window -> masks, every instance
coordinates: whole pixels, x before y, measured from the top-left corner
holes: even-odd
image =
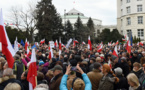
[[[128,14],[129,13],[130,13],[130,6],[126,8]]]
[[[127,25],[131,25],[131,18],[129,16],[127,19]]]
[[[130,0],[126,0],[126,3],[130,3]]]
[[[121,9],[121,15],[123,15],[123,9]]]
[[[144,40],[144,30],[142,29],[138,29],[138,37],[142,40]]]
[[[141,0],[136,0],[139,1],[143,1]]]
[[[138,16],[138,24],[143,24],[143,16]]]
[[[131,31],[132,30],[129,30],[131,29],[127,30],[127,36],[131,36],[129,35]]]
[[[137,5],[137,12],[142,12],[142,5]]]

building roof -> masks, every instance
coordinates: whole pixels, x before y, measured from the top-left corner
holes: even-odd
[[[72,9],[67,13],[64,15],[77,15],[84,16],[84,14],[74,8]]]

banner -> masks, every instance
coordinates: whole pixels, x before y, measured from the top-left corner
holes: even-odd
[[[66,47],[66,48],[70,48],[69,47],[72,41],[72,39],[70,39],[67,44]]]
[[[55,47],[54,42],[55,41],[49,41],[50,47],[50,48],[54,48]]]

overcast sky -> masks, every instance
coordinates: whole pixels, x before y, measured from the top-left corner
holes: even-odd
[[[73,8],[74,8],[83,13],[84,13],[85,16],[94,18],[102,20],[103,25],[115,25],[116,23],[117,12],[116,9],[117,11],[116,3],[117,5],[116,1],[118,0],[51,0],[54,2],[52,2],[55,6],[57,10],[57,12],[61,14],[62,15],[64,14],[64,10],[65,8],[67,13],[69,11]],[[23,6],[23,8],[27,7],[27,4],[31,1],[33,1],[31,0],[1,0],[0,3],[0,8],[3,8],[4,18],[5,19],[7,19],[7,16],[10,15],[10,10],[12,6]],[[32,0],[35,1],[37,1],[37,0]],[[41,1],[39,0],[38,0],[38,1]]]

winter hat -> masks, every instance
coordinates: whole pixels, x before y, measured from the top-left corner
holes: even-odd
[[[104,57],[104,54],[100,54],[100,57]]]
[[[45,63],[41,60],[40,59],[39,66],[40,66],[44,64]]]
[[[122,69],[119,67],[118,67],[114,69],[116,75],[122,75]]]

